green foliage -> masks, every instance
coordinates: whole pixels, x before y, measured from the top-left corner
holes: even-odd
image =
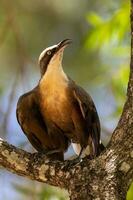
[[[127,196],[126,200],[133,200],[133,181],[127,193]]]
[[[116,45],[117,44],[121,42],[125,42],[123,40],[127,35],[128,32],[129,34],[129,2],[127,3],[126,1],[120,8],[120,9],[115,12],[110,18],[102,17],[93,12],[87,14],[87,18],[86,16],[88,22],[91,27],[86,39],[85,43],[85,47],[91,49],[105,48],[106,45],[111,45],[111,43]]]
[[[84,46],[89,51],[97,52],[98,50],[102,61],[100,65],[105,65],[107,66],[105,70],[105,71],[108,75],[107,76],[106,86],[110,89],[113,94],[114,97],[117,104],[115,111],[115,112],[111,115],[116,116],[120,115],[124,101],[125,97],[126,89],[127,84],[129,75],[129,63],[128,61],[130,52],[129,35],[130,29],[129,16],[130,7],[129,2],[125,2],[121,4],[121,6],[113,14],[113,16],[111,12],[111,16],[100,16],[94,12],[88,13],[86,18],[89,25],[90,26],[88,34],[86,38]],[[105,78],[103,73],[102,76],[101,81],[102,79],[105,83]]]

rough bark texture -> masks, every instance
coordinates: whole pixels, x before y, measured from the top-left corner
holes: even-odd
[[[0,166],[1,166],[14,173],[23,176],[25,176],[31,179],[46,183],[63,188],[67,189],[70,195],[70,199],[73,200],[125,200],[127,191],[130,185],[133,180],[133,0],[131,0],[131,42],[131,56],[130,75],[127,92],[127,97],[120,120],[112,136],[111,140],[106,149],[100,156],[93,160],[89,160],[85,159],[74,167],[66,170],[65,168],[66,164],[71,161],[59,162],[55,161],[51,161],[45,156],[39,155],[38,153],[34,154],[29,153],[19,149],[7,143],[0,139]]]

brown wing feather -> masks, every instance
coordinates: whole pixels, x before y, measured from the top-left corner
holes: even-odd
[[[89,140],[90,139],[91,139],[94,153],[96,155],[98,155],[100,150],[99,151],[100,139],[100,123],[99,118],[97,113],[96,108],[91,97],[90,97],[88,93],[87,93],[79,86],[75,86],[73,90],[74,97],[76,100],[79,106],[81,112],[82,118],[86,125],[87,132],[84,132],[84,134],[86,134]]]

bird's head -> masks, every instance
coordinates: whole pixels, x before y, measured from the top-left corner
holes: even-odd
[[[46,71],[50,65],[51,66],[56,67],[61,66],[63,54],[63,52],[66,46],[71,43],[71,40],[70,39],[66,39],[57,44],[49,47],[42,51],[42,52],[39,57],[39,64],[42,77]]]

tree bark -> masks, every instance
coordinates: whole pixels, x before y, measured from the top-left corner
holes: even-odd
[[[36,180],[40,182],[44,182],[58,187],[67,189],[69,193],[71,200],[125,200],[127,191],[130,185],[133,180],[133,0],[131,0],[131,55],[130,74],[127,92],[127,96],[123,111],[117,126],[107,147],[105,151],[98,157],[92,160],[85,159],[80,163],[73,167],[65,169],[66,164],[72,161],[68,161],[62,162],[49,160],[49,158],[44,155],[37,153],[32,154],[17,148],[13,146],[2,140],[0,140],[0,165],[10,171],[16,174],[27,177],[33,180]]]

